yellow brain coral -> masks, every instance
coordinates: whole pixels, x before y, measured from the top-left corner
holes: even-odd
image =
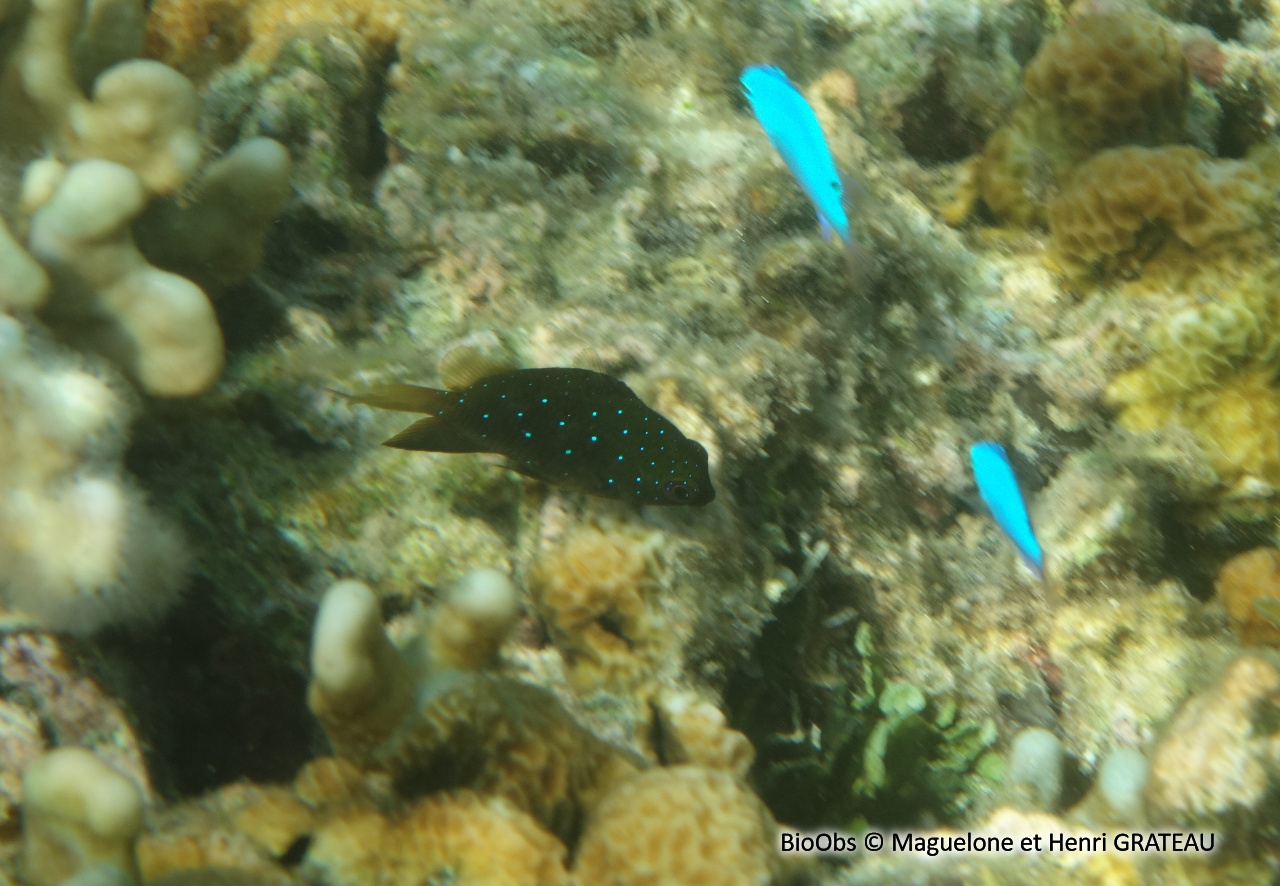
[[[449,883],[458,886],[557,886],[568,881],[564,865],[565,847],[527,815],[504,800],[463,791],[455,794],[425,798],[402,815],[388,815],[373,807],[355,807],[336,816],[316,832],[303,865],[307,881],[322,886],[420,886],[427,883]]]
[[[728,773],[695,766],[677,766],[650,770],[627,781],[605,798],[590,820],[580,844],[574,871],[578,883],[596,886],[648,886],[652,884],[697,884],[703,886],[768,886],[780,874],[780,854],[775,850],[776,826],[766,808],[754,794]]]
[[[1144,364],[1116,376],[1104,391],[1107,402],[1119,410],[1119,423],[1130,430],[1145,432],[1176,424],[1193,432],[1228,498],[1263,483],[1280,488],[1280,390],[1275,383],[1280,364],[1280,263],[1274,260],[1260,268],[1201,268],[1191,283],[1177,287],[1196,294],[1201,303],[1173,309],[1146,332],[1146,342],[1152,351]]]
[[[648,599],[656,589],[653,543],[647,538],[618,530],[606,532],[595,528],[582,528],[571,533],[561,544],[541,555],[530,577],[530,587],[539,612],[546,621],[557,646],[578,666],[574,676],[607,680],[646,670],[643,660],[653,658],[650,647],[661,634]]]
[[[1086,267],[1099,260],[1129,252],[1139,244],[1139,235],[1154,223],[1162,223],[1186,244],[1196,248],[1224,235],[1255,227],[1259,221],[1258,208],[1271,197],[1264,166],[1250,161],[1213,160],[1194,147],[1177,146],[1154,149],[1135,147],[1111,149],[1096,155],[1077,169],[1065,190],[1049,205],[1049,222],[1055,248],[1068,266]]]
[[[1073,169],[1097,150],[1122,145],[1158,145],[1177,141],[1181,135],[1189,84],[1184,54],[1175,33],[1163,19],[1147,14],[1111,12],[1083,17],[1045,41],[1024,75],[1024,92],[1010,122],[992,136],[977,166],[977,187],[988,206],[1002,218],[1021,225],[1042,221],[1043,199],[1070,176]]]
[[[1046,126],[1054,127],[1047,135],[1057,137],[1084,152],[1125,144],[1160,145],[1179,139],[1189,87],[1188,72],[1181,43],[1171,28],[1159,17],[1119,12],[1086,15],[1046,40],[1026,70],[1023,83],[1027,101],[1038,105]]]

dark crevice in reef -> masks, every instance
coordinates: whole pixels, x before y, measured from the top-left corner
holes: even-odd
[[[1253,146],[1266,142],[1272,134],[1272,127],[1265,121],[1269,114],[1263,95],[1265,91],[1256,86],[1251,88],[1219,90],[1218,97],[1223,113],[1214,148],[1220,158],[1243,159]]]
[[[623,165],[615,149],[610,145],[597,143],[584,139],[567,137],[554,139],[549,138],[541,139],[523,149],[524,157],[537,166],[553,179],[572,173],[580,174],[586,179],[594,192],[602,191]]]
[[[1214,580],[1223,563],[1234,555],[1253,548],[1272,544],[1274,527],[1270,521],[1232,522],[1208,528],[1200,528],[1187,523],[1185,502],[1172,500],[1155,509],[1155,518],[1163,543],[1157,565],[1160,574],[1180,579],[1195,598],[1205,603],[1215,595]]]
[[[896,133],[908,155],[923,165],[956,162],[972,155],[981,149],[986,135],[977,131],[957,113],[947,100],[945,75],[940,71],[935,71],[925,82],[918,93],[902,104],[901,111],[902,123]]]
[[[136,423],[124,463],[160,512],[176,522],[188,540],[193,575],[178,605],[157,625],[104,633],[92,663],[109,691],[124,701],[149,752],[149,766],[158,788],[171,797],[196,794],[235,780],[286,781],[325,745],[305,702],[307,649],[313,613],[305,604],[268,603],[272,599],[309,599],[317,565],[302,556],[262,515],[261,508],[240,506],[245,497],[269,500],[282,509],[301,493],[339,481],[350,458],[291,419],[290,404],[298,394],[287,384],[277,390],[247,393],[230,399],[213,393],[197,401],[153,402]],[[297,467],[293,473],[272,468],[286,460]]]
[[[805,672],[803,651],[814,626],[814,591],[804,587],[773,609],[773,620],[764,627],[749,659],[732,671],[724,695],[730,725],[746,734],[758,753],[750,775],[758,791],[777,819],[797,827],[811,827],[838,822],[852,782],[849,759],[829,759],[810,739],[810,723],[825,729],[844,703],[842,690],[815,685]]]
[[[393,46],[371,64],[369,82],[362,99],[351,104],[353,119],[347,120],[348,148],[352,173],[371,186],[389,162],[388,151],[390,142],[381,123],[381,112],[389,94],[388,77],[390,69],[399,59],[397,49]]]
[[[144,632],[109,631],[100,638],[92,665],[110,692],[125,703],[146,750],[148,769],[162,794],[172,797],[196,795],[243,778],[268,782],[286,782],[323,747],[323,739],[305,703],[306,676],[287,666],[260,633],[249,633],[210,602],[216,590],[197,579],[174,612],[153,628]]]

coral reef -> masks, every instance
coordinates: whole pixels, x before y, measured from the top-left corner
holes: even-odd
[[[7,833],[16,822],[17,810],[24,798],[20,775],[52,747],[82,747],[91,749],[106,765],[128,777],[149,799],[153,794],[137,733],[119,704],[72,662],[52,635],[20,629],[10,625],[0,643],[0,677],[9,692],[0,709],[3,768],[0,772],[0,824]]]
[[[146,31],[147,54],[186,72],[200,73],[242,57],[257,63],[270,63],[288,39],[302,32],[354,33],[383,52],[394,46],[411,4],[386,0],[363,0],[359,2],[301,4],[284,2],[255,2],[251,0],[163,0],[152,5]]]
[[[1266,639],[1268,554],[1227,568],[1215,600],[1213,574],[1235,553],[1272,544],[1279,495],[1273,131],[1280,84],[1270,23],[1256,4],[805,0],[418,2],[283,3],[278,0],[0,0],[0,602],[83,635],[69,648],[106,690],[90,685],[19,612],[0,641],[0,751],[0,875],[15,869],[17,770],[53,745],[84,745],[135,780],[151,802],[135,874],[155,883],[571,882],[793,882],[773,843],[778,820],[795,827],[1085,832],[1175,822],[1230,833],[1235,854],[1220,860],[1044,854],[936,860],[903,852],[831,860],[802,873],[820,882],[1252,882],[1274,865],[1274,661],[1240,648]],[[399,381],[448,387],[470,364],[591,367],[618,377],[707,449],[719,496],[699,513],[657,513],[546,486],[477,455],[404,454],[379,447],[392,421],[333,394]],[[809,99],[851,188],[853,225],[876,269],[856,292],[838,251],[822,243],[807,202],[751,121],[735,85],[743,64],[779,63]],[[977,439],[1003,441],[1047,556],[1045,583],[1034,583],[977,500],[962,454]],[[179,519],[188,539],[190,591],[178,598],[180,550],[159,512]],[[81,870],[78,881],[137,879],[128,863]],[[980,194],[1007,228],[969,209]],[[1203,763],[1177,784],[1179,755]]]
[[[556,643],[571,664],[571,674],[588,685],[601,683],[620,689],[635,682],[639,674],[656,669],[672,652],[670,644],[679,639],[663,628],[653,609],[657,586],[656,550],[661,538],[638,536],[617,530],[606,532],[589,527],[576,530],[540,556],[530,577],[530,590],[540,615],[544,618]]]
[[[134,245],[129,226],[146,204],[142,181],[126,167],[101,160],[89,160],[73,165],[50,199],[31,218],[30,252],[49,270],[55,293],[45,313],[55,325],[71,332],[71,342],[106,355],[118,363],[148,391],[161,396],[185,396],[208,388],[222,371],[224,342],[212,307],[202,290],[187,279],[151,267]]]
[[[1101,886],[1105,884],[1153,884],[1173,882],[1212,884],[1227,876],[1244,883],[1263,885],[1267,876],[1259,863],[1225,864],[1208,861],[1202,853],[1086,851],[1076,850],[978,853],[927,852],[930,839],[936,848],[945,841],[969,834],[1010,839],[1014,847],[1021,847],[1021,839],[1039,836],[1044,847],[1048,833],[1090,842],[1100,833],[1043,812],[1026,813],[1005,807],[976,822],[971,830],[933,829],[912,831],[914,851],[868,853],[854,860],[848,869],[826,880],[833,886],[876,886],[907,882],[921,883],[970,882],[1031,882],[1069,886]],[[1109,847],[1113,847],[1114,833],[1108,831]]]
[[[423,799],[398,816],[390,819],[375,808],[353,808],[335,816],[315,833],[303,870],[308,882],[330,886],[354,886],[374,882],[410,886],[442,877],[459,884],[506,886],[559,886],[568,882],[564,846],[529,816],[501,798],[483,798],[467,790]]]
[[[1170,426],[1183,426],[1193,433],[1218,480],[1222,497],[1250,497],[1243,491],[1251,484],[1273,487],[1280,482],[1280,462],[1276,461],[1273,417],[1280,406],[1273,381],[1277,358],[1275,269],[1269,261],[1260,266],[1203,271],[1193,278],[1201,293],[1217,299],[1188,305],[1185,297],[1176,297],[1171,307],[1149,323],[1144,337],[1151,353],[1142,365],[1116,375],[1105,390],[1105,398],[1120,410],[1119,423],[1130,430],[1146,432]]]
[[[313,658],[315,666],[309,700],[339,752],[358,763],[386,771],[405,790],[415,794],[430,788],[467,787],[507,799],[560,835],[574,833],[600,793],[636,770],[630,755],[601,741],[572,719],[555,697],[541,688],[480,670],[496,650],[496,641],[511,628],[514,608],[499,601],[513,592],[500,576],[497,580],[469,578],[451,598],[423,614],[427,624],[405,629],[410,644],[423,640],[424,646],[400,652],[382,632],[373,595],[359,584],[338,584],[326,597],[317,620]],[[469,641],[482,654],[460,652],[459,641]],[[434,653],[431,641],[445,638],[444,649]]]
[[[130,59],[122,47],[140,43],[144,17],[138,3],[103,4],[120,13],[85,16],[81,3],[55,2],[33,7],[0,74],[0,109],[7,119],[3,142],[18,147],[42,144],[71,167],[63,174],[56,162],[38,161],[28,168],[21,204],[24,231],[29,224],[29,258],[6,262],[5,303],[32,308],[44,304],[44,317],[73,343],[105,354],[120,363],[147,392],[162,396],[186,396],[208,389],[223,368],[223,344],[219,325],[204,291],[192,281],[150,267],[136,248],[129,227],[153,197],[177,193],[199,169],[203,149],[195,126],[201,104],[191,83],[175,70],[152,60]],[[261,235],[288,195],[289,162],[261,146],[234,154],[210,170],[187,217],[204,214],[203,229],[185,224],[186,249],[170,234],[167,248],[209,273],[208,261],[221,262],[215,278],[221,284],[243,277],[261,259]],[[45,267],[52,285],[46,288],[31,266],[30,257]],[[81,91],[80,76],[93,83],[91,99]],[[10,253],[16,245],[3,238]]]

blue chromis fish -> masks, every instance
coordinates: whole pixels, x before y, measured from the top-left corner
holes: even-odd
[[[971,463],[979,492],[1000,529],[1011,539],[1025,562],[1040,579],[1044,579],[1044,559],[1042,551],[1031,525],[1025,502],[1004,446],[992,441],[983,441],[970,446]]]
[[[686,437],[665,417],[646,406],[623,381],[592,370],[572,368],[545,368],[505,371],[483,377],[457,390],[441,390],[405,384],[387,385],[362,395],[342,395],[351,400],[379,408],[428,414],[383,444],[398,449],[452,453],[494,453],[506,456],[509,469],[549,484],[571,487],[606,498],[652,505],[708,505],[715,497],[704,446]]]
[[[811,106],[782,70],[775,66],[753,65],[743,69],[740,81],[755,116],[773,146],[781,156],[815,207],[823,236],[829,243],[833,231],[846,247],[855,274],[861,274],[866,264],[866,256],[851,234],[847,205],[852,194],[838,171],[817,117]]]

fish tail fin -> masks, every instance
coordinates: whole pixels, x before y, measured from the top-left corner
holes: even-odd
[[[475,438],[456,422],[449,421],[439,416],[431,416],[415,422],[383,443],[387,447],[407,450],[437,452],[465,453],[485,451],[485,446],[477,444]]]
[[[869,288],[873,280],[876,266],[873,256],[855,239],[851,237],[844,242],[844,251],[854,293],[862,294]]]
[[[1039,560],[1025,552],[1020,551],[1024,562],[1036,577],[1039,582],[1047,587],[1049,582],[1042,555]]]
[[[846,255],[846,259],[854,289],[858,293],[865,291],[870,285],[876,272],[876,264],[873,255],[855,238],[850,230],[846,230],[842,239]],[[858,180],[839,172],[841,185],[842,205],[851,229],[854,220],[865,215],[870,201],[868,191]]]
[[[334,390],[332,392],[350,401],[382,409],[407,412],[434,413],[440,409],[450,392],[441,390],[406,384],[389,384],[372,389],[364,394],[349,394]]]

